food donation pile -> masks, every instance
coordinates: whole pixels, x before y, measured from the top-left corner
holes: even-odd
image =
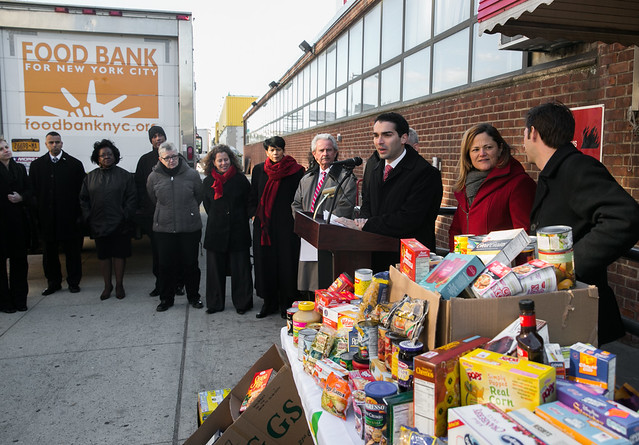
[[[519,301],[520,319],[504,321],[504,330],[493,338],[471,336],[427,351],[424,328],[429,310],[429,302],[406,295],[398,301],[389,301],[389,272],[356,271],[355,280],[342,273],[327,290],[316,290],[314,302],[300,302],[288,311],[287,333],[293,337],[303,369],[322,389],[321,405],[324,411],[345,420],[351,409],[354,416],[354,426],[365,445],[450,443],[455,444],[639,444],[639,418],[636,392],[628,384],[615,402],[615,356],[588,344],[559,345],[550,339],[547,323],[535,317],[534,295],[575,286],[570,228],[555,226],[538,232],[537,245],[557,255],[539,258],[541,252],[523,230],[493,232],[480,239],[469,234],[456,240],[456,251],[443,258],[434,256],[415,240],[402,240],[400,271],[423,287],[440,293],[442,298],[497,298],[514,295],[532,296]]]

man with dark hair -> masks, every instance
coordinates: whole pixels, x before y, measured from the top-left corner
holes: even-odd
[[[576,278],[588,284],[596,285],[599,293],[599,312],[598,335],[599,344],[609,343],[625,334],[618,305],[613,292],[607,281],[607,267],[635,244],[639,238],[639,205],[614,179],[603,164],[577,150],[571,142],[574,134],[575,121],[569,108],[557,101],[533,107],[527,114],[524,132],[524,146],[529,162],[535,163],[541,171],[531,214],[531,233],[546,226],[566,225],[572,228]]]
[[[407,143],[409,126],[404,117],[397,113],[390,112],[379,115],[375,120],[373,128],[373,139],[376,150],[366,163],[363,180],[361,213],[355,224],[362,230],[398,238],[415,238],[434,252],[436,247],[435,224],[441,202],[443,191],[440,172],[432,166],[414,149]],[[386,269],[399,260],[399,252],[391,254],[374,253],[372,269],[376,272]]]
[[[75,293],[80,291],[79,284],[82,276],[81,253],[83,241],[79,196],[85,174],[82,162],[62,150],[63,144],[59,133],[52,131],[47,134],[45,140],[48,153],[33,161],[30,167],[30,177],[38,210],[39,224],[43,242],[43,267],[48,286],[41,294],[49,295],[61,289],[62,278],[61,265],[59,259],[59,247],[62,246],[66,260],[67,282],[70,292]]]
[[[148,194],[146,188],[147,179],[153,168],[158,162],[158,150],[161,144],[166,141],[166,134],[162,127],[154,125],[149,128],[148,132],[149,140],[152,146],[150,151],[141,156],[137,164],[134,176],[136,187],[138,208],[136,214],[136,220],[143,234],[148,235],[151,242],[152,252],[152,268],[155,279],[155,285],[153,289],[149,294],[151,297],[159,296],[159,265],[158,252],[153,229],[153,218],[155,207]]]

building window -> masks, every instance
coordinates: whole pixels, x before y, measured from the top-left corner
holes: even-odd
[[[467,83],[468,75],[468,61],[469,29],[465,29],[445,39],[435,43],[433,51],[433,93],[456,87]]]
[[[401,64],[397,63],[381,72],[381,89],[380,106],[382,106],[400,101],[401,73]]]
[[[387,61],[400,54],[402,50],[402,38],[401,34],[403,17],[403,0],[384,0],[382,4],[382,44],[381,51],[382,63]]]
[[[363,20],[359,20],[356,24],[352,26],[349,32],[349,52],[348,56],[349,64],[349,81],[362,74],[362,47],[363,25]]]
[[[469,18],[470,9],[469,0],[435,0],[435,35],[439,34],[461,23],[465,20]]]
[[[336,117],[334,116],[336,115],[335,110],[335,93],[333,93],[326,96],[326,108],[325,121],[327,122],[334,121]]]
[[[313,59],[310,65],[310,69],[309,74],[310,79],[309,88],[310,88],[309,92],[310,96],[309,95],[309,100],[313,100],[317,98],[318,77],[317,72],[318,74],[318,59]]]
[[[406,0],[405,7],[405,23],[404,27],[405,35],[405,52],[426,41],[431,37],[432,19],[432,0]]]
[[[336,63],[337,67],[337,71],[336,86],[340,86],[346,83],[348,76],[348,32],[346,32],[338,39],[337,44],[337,59]]]
[[[336,83],[336,44],[333,44],[327,49],[326,54],[326,91],[329,92],[335,89]]]
[[[403,100],[405,101],[428,95],[430,91],[430,47],[427,47],[422,50],[409,56],[404,59],[403,90]]]
[[[316,60],[318,61],[318,77],[317,75],[318,81],[318,97],[320,97],[326,93],[326,52],[322,52]]]
[[[364,41],[363,64],[363,71],[365,72],[379,65],[380,57],[380,30],[381,8],[381,3],[378,3],[364,18]]]
[[[521,52],[516,51],[502,51],[497,48],[500,42],[500,34],[493,35],[485,33],[480,37],[478,37],[478,25],[475,24],[473,30],[474,45],[473,46],[472,69],[472,81],[477,81],[513,71],[522,68],[523,61]]]
[[[362,99],[361,86],[361,79],[348,86],[348,115],[350,116],[358,114],[361,112],[361,103]]]
[[[339,119],[347,116],[347,89],[345,88],[336,93],[336,118]]]
[[[380,76],[376,73],[364,79],[363,84],[363,92],[362,111],[366,111],[370,109],[378,108],[378,96],[379,86],[378,77]]]

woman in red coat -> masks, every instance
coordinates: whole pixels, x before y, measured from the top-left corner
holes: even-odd
[[[454,192],[458,205],[449,230],[449,250],[453,251],[455,235],[464,234],[482,235],[492,231],[516,228],[529,229],[529,218],[537,184],[527,175],[521,163],[511,156],[511,148],[504,140],[496,128],[489,124],[483,123],[474,126],[467,130],[463,137],[460,150],[459,173]]]

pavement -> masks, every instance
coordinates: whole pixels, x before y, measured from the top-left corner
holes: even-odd
[[[254,309],[242,316],[235,312],[227,289],[226,311],[212,315],[188,305],[185,296],[178,296],[173,307],[161,314],[155,311],[159,299],[147,296],[154,283],[151,272],[150,245],[147,238],[134,242],[133,255],[127,263],[124,285],[127,295],[122,301],[112,297],[104,302],[99,299],[103,286],[94,243],[87,238],[83,250],[83,276],[80,293],[72,294],[67,288],[45,297],[40,294],[46,286],[41,264],[41,255],[30,255],[28,311],[11,314],[0,313],[0,444],[79,444],[182,444],[197,428],[196,399],[198,391],[233,387],[256,360],[274,343],[279,344],[279,333],[284,322],[278,315],[259,320],[255,318],[262,301],[254,296]],[[618,354],[617,384],[627,382],[639,389],[639,344],[615,342],[605,346],[607,350]],[[205,258],[203,250],[200,255],[200,267],[204,272]],[[205,278],[203,273],[199,292],[204,296]]]

